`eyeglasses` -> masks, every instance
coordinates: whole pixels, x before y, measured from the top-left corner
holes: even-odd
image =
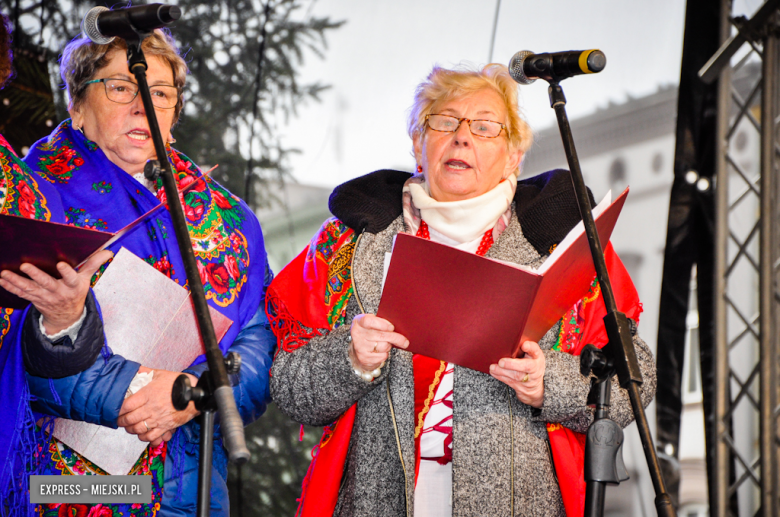
[[[506,127],[504,124],[488,120],[474,120],[438,114],[428,114],[425,118],[428,127],[435,131],[444,132],[456,132],[463,121],[467,122],[471,133],[476,136],[487,138],[497,138]]]
[[[139,91],[139,87],[136,83],[121,79],[106,78],[87,81],[83,85],[88,85],[94,83],[103,83],[105,88],[105,92],[108,99],[114,102],[122,104],[128,104],[133,102]],[[150,87],[150,91],[153,105],[157,108],[166,109],[172,109],[177,105],[179,96],[179,90],[176,86],[168,85],[157,85]]]

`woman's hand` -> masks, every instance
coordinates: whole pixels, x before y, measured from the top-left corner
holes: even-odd
[[[490,375],[514,389],[520,401],[535,408],[541,408],[544,401],[544,387],[545,357],[537,342],[527,341],[521,345],[521,350],[525,353],[524,357],[515,359],[505,358],[500,360],[498,365],[490,365]]]
[[[352,340],[352,348],[350,352],[356,365],[365,372],[373,371],[388,359],[390,350],[393,346],[407,348],[410,342],[402,335],[394,332],[394,326],[388,321],[371,314],[360,314],[353,319],[350,331]]]
[[[182,373],[163,370],[154,370],[153,380],[134,394],[123,401],[117,426],[124,427],[129,434],[136,434],[141,441],[151,442],[152,446],[156,446],[163,440],[167,441],[171,439],[174,430],[199,414],[192,401],[185,410],[178,411],[173,407],[171,394],[174,381]],[[184,374],[189,376],[192,386],[196,385],[198,381],[196,377],[189,374]],[[138,373],[152,371],[142,366]]]
[[[43,316],[43,322],[47,335],[55,334],[69,327],[79,319],[83,313],[85,300],[90,287],[91,278],[101,265],[113,257],[113,252],[106,250],[97,253],[77,271],[64,262],[58,263],[56,267],[62,278],[56,279],[31,264],[21,264],[20,269],[29,279],[6,270],[0,272],[0,286],[9,292],[33,303]]]

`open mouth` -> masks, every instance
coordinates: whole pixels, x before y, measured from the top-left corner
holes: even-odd
[[[448,160],[445,164],[448,168],[456,170],[465,170],[471,168],[469,164],[463,161],[459,160]]]
[[[143,141],[148,140],[150,136],[148,132],[141,130],[133,130],[129,132],[128,131],[127,136],[134,140]]]

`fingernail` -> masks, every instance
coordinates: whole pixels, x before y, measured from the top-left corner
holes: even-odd
[[[403,347],[406,348],[408,347],[410,343],[409,340],[405,340]]]
[[[501,368],[504,368],[505,364],[505,361],[504,360],[500,360],[498,364]]]
[[[496,368],[496,365],[492,364],[491,364],[489,368],[489,369],[490,372],[494,372]]]

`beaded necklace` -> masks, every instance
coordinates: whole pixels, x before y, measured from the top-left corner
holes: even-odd
[[[490,248],[494,242],[493,239],[493,228],[487,230],[483,236],[479,246],[475,254],[479,256],[484,256]],[[425,221],[421,220],[416,236],[430,241],[430,235],[428,226]]]

